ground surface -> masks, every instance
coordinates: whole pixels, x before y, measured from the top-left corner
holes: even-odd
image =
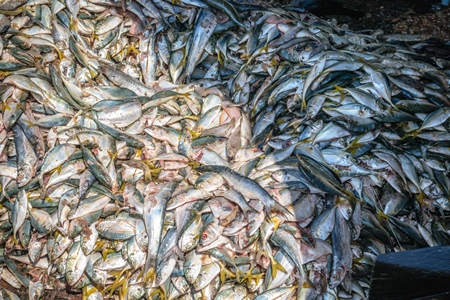
[[[438,38],[446,42],[450,43],[450,8],[440,8],[440,0],[369,0],[333,0],[337,2],[330,2],[330,9],[325,5],[319,8],[316,14],[320,15],[325,19],[335,19],[340,24],[348,24],[349,28],[355,31],[381,29],[387,34],[391,33],[414,34],[422,34]],[[337,16],[334,12],[338,12]]]

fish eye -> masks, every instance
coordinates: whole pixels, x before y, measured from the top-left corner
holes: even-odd
[[[203,233],[201,236],[202,241],[203,240],[207,238],[208,236],[208,234],[207,233]]]

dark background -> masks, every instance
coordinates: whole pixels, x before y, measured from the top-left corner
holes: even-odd
[[[382,29],[385,34],[397,33],[408,34],[422,34],[450,42],[450,8],[440,6],[441,0],[331,0],[297,0],[297,5],[302,5],[311,12],[328,20],[335,19],[339,25],[348,24],[349,29],[356,31]]]

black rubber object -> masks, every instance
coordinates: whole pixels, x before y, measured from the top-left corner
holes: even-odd
[[[400,252],[385,254],[378,257],[373,271],[369,296],[369,300],[386,299],[394,300],[399,299],[450,299],[450,246],[440,246]]]

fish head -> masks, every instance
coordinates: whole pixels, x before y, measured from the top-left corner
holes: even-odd
[[[128,288],[127,295],[127,299],[132,300],[136,300],[140,299],[144,296],[145,292],[144,288],[142,286],[138,285],[132,285]]]
[[[344,279],[346,274],[345,268],[342,266],[340,266],[334,270],[333,271],[331,275],[329,283],[329,287],[332,289],[339,285]]]
[[[35,168],[31,165],[25,164],[19,169],[18,169],[16,181],[17,181],[18,187],[22,187],[28,183],[33,177],[36,172]]]
[[[197,278],[198,276],[198,272],[197,272],[192,268],[187,268],[185,269],[185,273],[184,275],[188,283],[193,284]]]
[[[78,269],[74,269],[72,270],[66,270],[66,277],[67,283],[71,286],[75,285],[78,282],[82,275],[84,271],[85,270]]]

